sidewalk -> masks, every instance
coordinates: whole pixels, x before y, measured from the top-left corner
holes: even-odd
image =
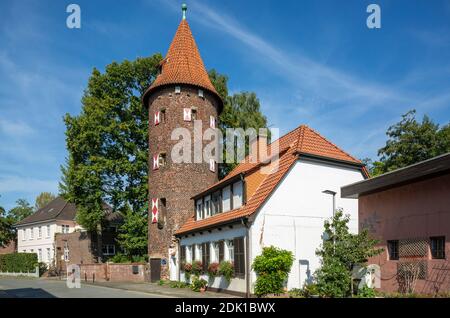
[[[188,288],[172,288],[166,285],[161,286],[155,283],[144,282],[142,283],[109,282],[97,282],[93,283],[89,282],[82,282],[82,284],[98,286],[111,288],[118,289],[141,292],[152,294],[161,295],[168,297],[181,298],[238,298],[235,296],[223,293],[211,292],[206,291],[205,293],[195,292]]]

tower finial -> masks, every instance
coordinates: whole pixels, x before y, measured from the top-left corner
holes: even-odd
[[[187,5],[184,3],[182,5],[182,19],[185,20],[186,18]]]

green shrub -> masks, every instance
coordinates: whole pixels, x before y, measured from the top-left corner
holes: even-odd
[[[39,262],[38,267],[39,265],[39,276],[41,276],[46,272],[48,271],[48,267],[46,263],[42,262]]]
[[[119,253],[111,257],[108,261],[115,263],[129,263],[130,261],[130,260],[126,255]]]
[[[185,288],[190,285],[186,283],[185,282],[175,281],[170,281],[169,286],[172,288]]]
[[[206,288],[207,284],[207,281],[204,279],[200,278],[197,276],[196,275],[193,279],[191,284],[190,287],[193,291],[199,292],[202,288]]]
[[[162,279],[161,278],[158,282],[158,285],[162,286],[166,284],[166,281]]]
[[[308,298],[313,296],[314,295],[319,295],[319,291],[317,285],[312,283],[308,284],[305,284],[302,289],[301,292],[302,292],[302,296]]]
[[[376,291],[372,288],[371,288],[366,285],[363,286],[363,287],[358,290],[357,295],[356,297],[361,298],[375,298],[376,296]]]
[[[288,277],[294,259],[292,252],[271,246],[264,248],[262,254],[256,257],[255,258],[251,268],[257,273],[257,278],[255,286],[255,294],[258,296],[264,296],[268,294],[279,294],[284,292],[283,288],[284,284]]]
[[[218,271],[219,275],[220,275],[224,276],[227,281],[230,282],[232,277],[234,276],[234,266],[232,262],[226,261],[222,261],[219,265]]]
[[[12,272],[23,273],[34,272],[38,263],[37,254],[33,253],[13,253],[7,254],[0,255],[0,272]]]
[[[294,288],[288,291],[288,293],[290,298],[301,298],[305,297],[303,295],[303,290],[298,288]]]

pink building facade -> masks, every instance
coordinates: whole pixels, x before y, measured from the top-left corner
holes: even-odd
[[[358,198],[359,218],[359,230],[368,229],[371,235],[379,241],[379,247],[385,249],[382,253],[370,259],[368,263],[380,266],[380,290],[387,292],[409,292],[429,294],[444,293],[450,293],[450,153],[401,169],[370,179],[343,187],[341,191],[343,197],[352,198]]]

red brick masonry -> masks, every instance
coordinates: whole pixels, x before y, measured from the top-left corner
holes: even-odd
[[[79,264],[81,273],[81,277],[82,281],[86,280],[92,282],[93,278],[96,281],[127,282],[142,282],[147,281],[148,271],[147,264],[141,263],[120,264],[108,263],[104,263],[102,264]],[[133,266],[137,266],[138,272],[137,274],[133,274]]]

